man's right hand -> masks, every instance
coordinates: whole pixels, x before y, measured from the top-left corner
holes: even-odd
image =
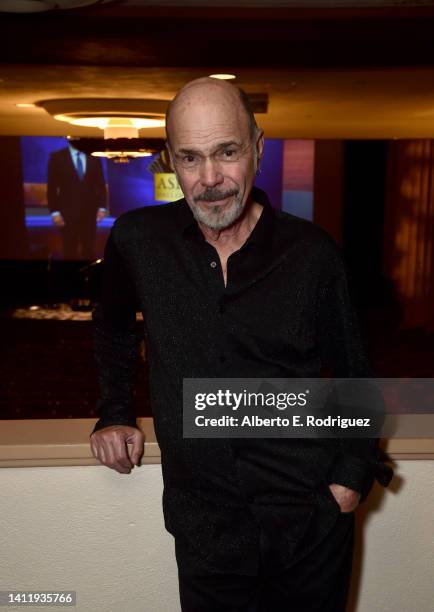
[[[113,425],[98,430],[91,435],[90,442],[93,455],[97,459],[104,465],[121,473],[129,473],[134,465],[140,465],[141,458],[144,450],[144,444],[145,438],[143,433],[138,429],[134,427],[123,425]],[[127,444],[132,443],[132,448],[130,452]]]
[[[63,217],[61,213],[58,213],[51,215],[52,220],[55,225],[59,227],[61,227],[65,226],[65,222]]]

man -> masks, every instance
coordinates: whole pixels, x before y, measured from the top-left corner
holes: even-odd
[[[133,375],[138,339],[135,324],[136,305],[143,312],[150,374],[150,389],[155,428],[160,447],[164,483],[163,506],[166,527],[174,536],[183,612],[242,611],[344,612],[350,576],[355,507],[367,496],[375,477],[387,486],[392,474],[382,461],[376,440],[290,439],[183,439],[182,428],[182,378],[263,378],[318,377],[324,367],[338,377],[365,376],[369,373],[349,300],[344,269],[337,247],[325,232],[308,221],[272,209],[265,193],[252,187],[263,154],[263,132],[257,126],[245,94],[227,82],[206,78],[186,84],[171,103],[166,118],[167,145],[185,199],[173,204],[138,209],[122,215],[114,225],[105,251],[105,278],[101,302],[94,311],[95,349],[101,387],[100,416],[91,435],[92,452],[104,465],[126,474],[139,462],[143,449],[143,436],[136,426],[132,401]]]
[[[106,187],[100,160],[86,154],[78,149],[70,142],[68,146],[51,154],[48,163],[47,192],[48,204],[53,222],[61,231],[63,246],[63,255],[65,259],[93,259],[95,255],[96,224],[108,214],[106,206]]]

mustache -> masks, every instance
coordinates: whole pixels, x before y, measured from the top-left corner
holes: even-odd
[[[193,198],[194,202],[201,201],[212,202],[222,200],[232,196],[237,196],[240,190],[235,189],[229,190],[222,192],[216,189],[209,189],[198,195]]]

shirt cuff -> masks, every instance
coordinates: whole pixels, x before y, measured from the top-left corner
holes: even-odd
[[[99,417],[90,435],[99,430],[106,427],[116,425],[120,426],[125,425],[138,428],[136,421],[136,416],[132,405],[129,405],[110,400],[104,400],[99,398],[96,405],[96,411]]]
[[[121,419],[100,419],[96,422],[94,427],[90,435],[90,436],[95,432],[101,429],[111,426],[127,426],[134,427],[140,429],[137,425],[136,419]]]
[[[99,211],[107,211],[107,208],[103,207],[99,207],[98,210]]]
[[[57,211],[53,211],[49,214],[52,215],[56,215],[61,214],[60,211],[56,210]]]
[[[360,493],[361,497],[360,501],[364,501],[368,495],[376,479],[382,486],[387,487],[393,476],[393,469],[382,461],[388,457],[380,448],[377,457],[370,459],[362,459],[348,453],[339,452],[328,474],[328,480],[329,484],[335,483],[347,487]]]

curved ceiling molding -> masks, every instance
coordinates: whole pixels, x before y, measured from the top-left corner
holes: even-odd
[[[114,0],[0,0],[0,12],[21,13],[34,13],[43,12],[55,9],[59,9],[63,10],[68,9],[82,8],[87,6],[99,4],[105,4]]]
[[[227,6],[249,8],[255,7],[308,8],[328,8],[375,7],[396,7],[400,8],[407,7],[416,7],[431,6],[434,4],[433,0],[157,0],[121,0],[121,4],[128,6],[155,6],[157,3],[159,6],[202,7],[229,7]]]
[[[165,123],[165,114],[169,100],[149,99],[86,98],[73,98],[71,99],[58,99],[37,101],[36,105],[42,108],[57,120],[84,127],[94,127],[104,130],[104,138],[137,138],[140,129],[147,128],[162,127]]]
[[[260,7],[291,8],[318,8],[387,7],[425,7],[434,5],[433,0],[157,0],[34,0],[0,0],[0,12],[21,13],[35,13],[59,9],[63,10],[79,8],[93,5],[115,3],[132,7],[162,6],[173,7],[231,7],[256,8]]]

